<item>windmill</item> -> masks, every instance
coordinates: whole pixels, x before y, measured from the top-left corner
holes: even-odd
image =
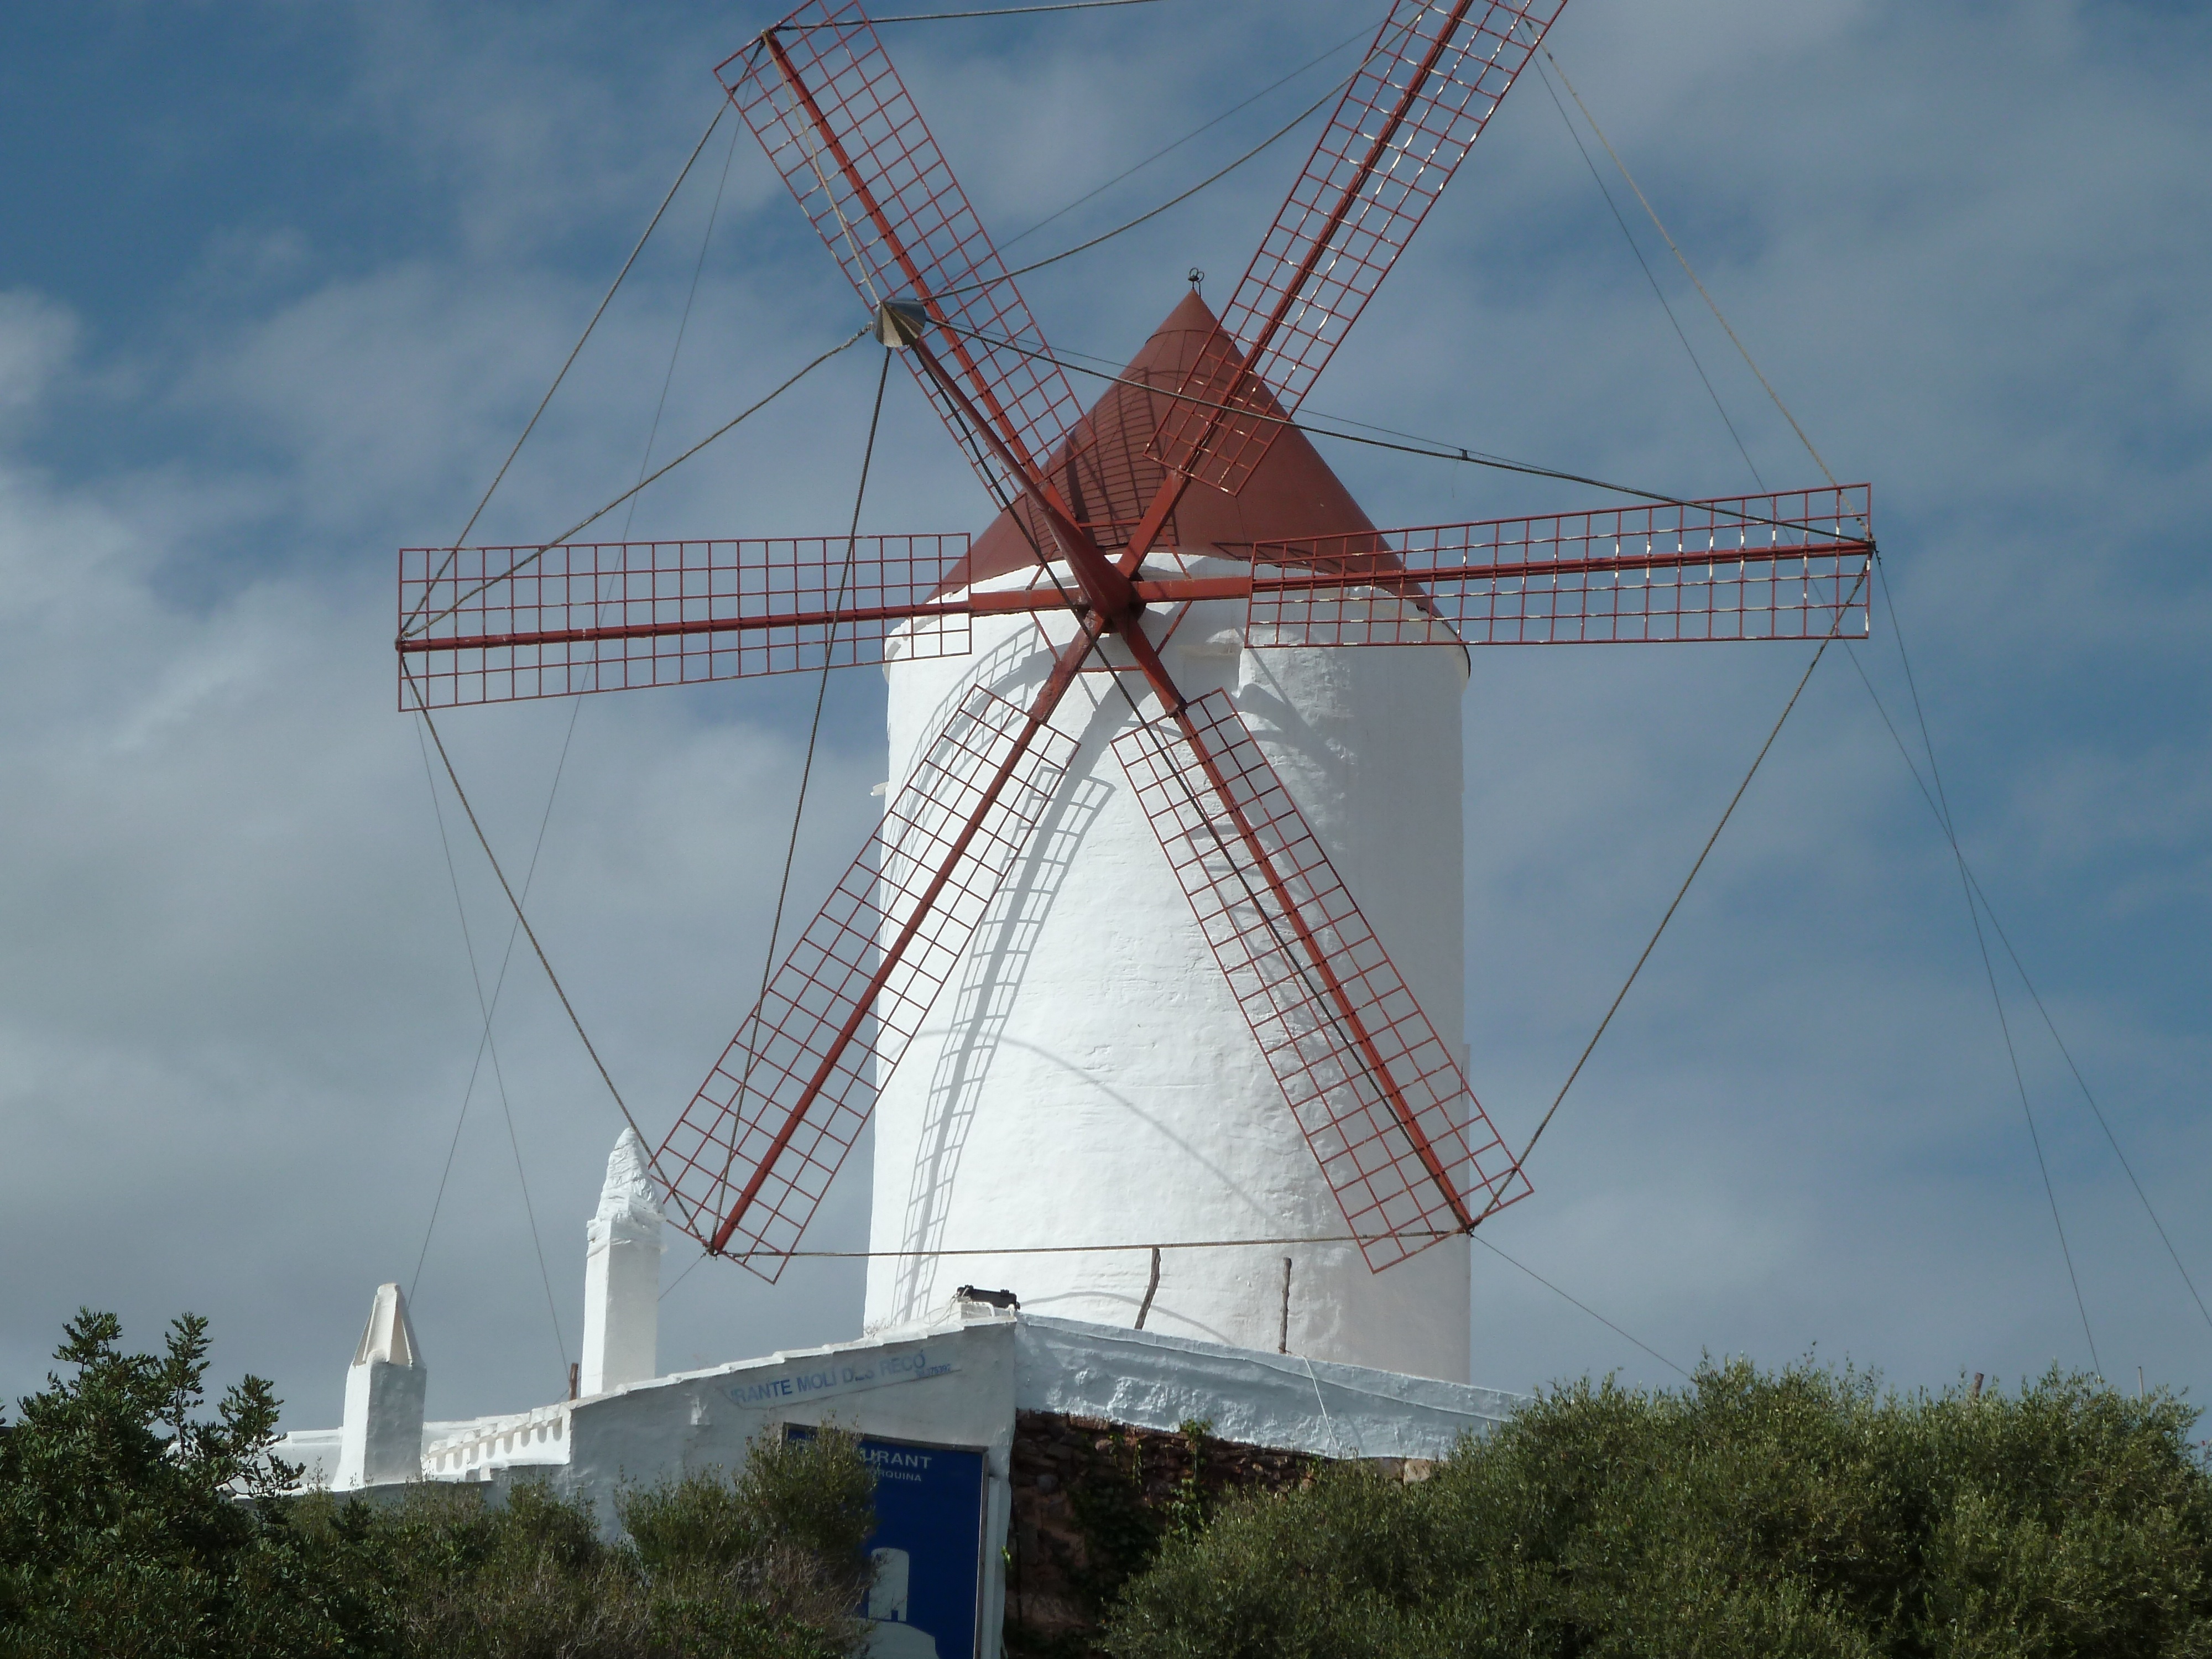
[[[1449,1376],[1466,1368],[1466,1236],[1528,1185],[1468,1087],[1459,1048],[1458,707],[1474,644],[1813,638],[1864,629],[1869,495],[1864,485],[1378,532],[1294,424],[1300,404],[1555,19],[1565,0],[1396,0],[1220,318],[1192,290],[1092,409],[1082,406],[859,4],[811,0],[717,70],[728,95],[1003,511],[982,533],[404,550],[401,565],[403,708],[449,706],[871,664],[889,676],[894,775],[881,824],[791,950],[654,1158],[672,1218],[702,1245],[775,1279],[877,1107],[876,1248],[907,1253],[871,1267],[870,1316],[911,1314],[944,1252],[990,1239],[1073,1310],[1152,1312],[1161,1257],[1115,1255],[1105,1290],[1092,1256],[1021,1261],[1024,1243],[1109,1244],[1301,1239],[1300,1349]],[[1191,1334],[1290,1347],[1292,1258],[1257,1241],[1213,1252],[1161,1302]],[[1373,927],[1338,865],[1363,860],[1354,820],[1377,801],[1403,807],[1405,846],[1364,860],[1362,893],[1392,915]],[[1421,981],[1442,1031],[1382,941],[1426,930]],[[1020,1080],[1009,1022],[1027,1019],[1026,1051],[1054,1050]],[[1155,1088],[1115,1092],[1141,1049]]]

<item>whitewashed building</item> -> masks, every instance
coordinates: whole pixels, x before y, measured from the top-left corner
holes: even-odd
[[[749,1443],[831,1422],[859,1434],[878,1474],[877,1655],[995,1656],[1018,1536],[1016,1455],[1024,1421],[1165,1432],[1197,1419],[1220,1442],[1325,1458],[1435,1459],[1508,1413],[1513,1397],[1469,1383],[1469,1240],[1448,1236],[1382,1273],[1371,1273],[1111,747],[1158,709],[1118,674],[1085,672],[1051,718],[1075,758],[925,1022],[876,1098],[872,1249],[860,1340],[662,1376],[655,1346],[663,1224],[642,1144],[623,1134],[589,1226],[580,1397],[466,1421],[424,1421],[425,1364],[397,1285],[381,1285],[349,1371],[342,1427],[291,1435],[283,1450],[341,1492],[422,1480],[500,1490],[526,1478],[592,1500],[608,1528],[623,1486],[743,1463]],[[1227,695],[1448,1048],[1464,1062],[1460,713],[1468,659],[1456,642],[1382,650],[1278,647],[1249,636],[1242,603],[1201,601],[1144,623],[1185,696]],[[1300,431],[1286,429],[1237,496],[1194,489],[1174,510],[1160,544],[1183,574],[1231,570],[1270,539],[1373,533],[1374,526]],[[1051,465],[1073,494],[1112,519],[1162,476],[1145,446],[1215,322],[1194,292],[1171,313]],[[976,619],[972,653],[949,658],[888,650],[890,794],[896,797],[949,714],[977,686],[1026,702],[1074,623],[1010,613]],[[1036,555],[1005,515],[974,544],[950,586],[981,591],[1036,580]],[[969,1293],[955,1278],[1017,1287],[1022,1302]]]
[[[617,1491],[672,1474],[740,1467],[753,1441],[828,1423],[859,1434],[878,1465],[879,1509],[906,1468],[964,1457],[976,1474],[973,1568],[972,1617],[951,1645],[918,1623],[926,1577],[941,1595],[945,1577],[896,1540],[878,1544],[879,1574],[868,1611],[879,1623],[875,1653],[996,1656],[1006,1586],[1003,1552],[1014,1511],[1011,1459],[1018,1418],[1037,1413],[1166,1431],[1202,1419],[1220,1440],[1339,1458],[1433,1459],[1507,1415],[1516,1397],[1495,1390],[1285,1353],[1243,1349],[1166,1332],[1042,1315],[954,1294],[921,1316],[856,1340],[661,1376],[653,1348],[661,1225],[636,1139],[627,1131],[611,1155],[601,1202],[587,1225],[586,1387],[580,1397],[461,1421],[424,1420],[427,1364],[397,1284],[376,1288],[366,1331],[347,1369],[344,1424],[287,1435],[278,1454],[306,1465],[306,1484],[345,1492],[427,1481],[477,1484],[493,1499],[521,1479],[590,1498],[611,1530]]]

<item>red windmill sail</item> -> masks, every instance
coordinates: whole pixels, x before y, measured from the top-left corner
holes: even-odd
[[[1186,708],[1172,696],[1157,732],[1133,732],[1115,746],[1282,1091],[1370,1262],[1382,1267],[1459,1230],[1526,1189],[1467,1084],[1234,709],[1215,698]],[[1036,814],[1020,806],[1034,790],[991,802],[970,790],[948,823],[974,824],[977,844],[1008,852],[994,863],[961,862],[926,934],[892,918],[942,864],[943,834],[900,860],[902,876],[870,908],[865,856],[774,978],[769,993],[672,1131],[661,1163],[680,1212],[709,1243],[775,1273],[898,1060]],[[1048,470],[1066,499],[1100,525],[1165,475],[1142,451],[1157,416],[1140,384],[1173,385],[1213,321],[1195,295],[1185,299],[1070,435]],[[1261,533],[1363,538],[1380,548],[1362,510],[1302,434],[1291,434],[1239,500],[1194,498],[1176,526],[1177,544],[1191,550],[1248,550]],[[968,603],[955,586],[1036,568],[1036,556],[1009,514],[1001,514],[937,597],[940,604]],[[1226,866],[1191,848],[1194,834],[1234,842]],[[927,777],[903,792],[893,823],[908,814],[907,797],[951,793]],[[1030,721],[1048,720],[1065,679],[1031,704]],[[1254,927],[1218,930],[1247,899],[1257,907]],[[869,1006],[882,1008],[873,1047],[861,1039]],[[909,952],[942,968],[915,971]]]
[[[1801,638],[1865,632],[1872,537],[1865,486],[1380,532],[1288,417],[1486,121],[1560,3],[1396,5],[1222,324],[1192,294],[1085,413],[858,4],[812,2],[722,68],[726,86],[857,290],[1006,510],[983,534],[404,550],[398,646],[404,708],[428,708],[966,653],[976,617],[1066,612],[1051,669],[1023,707],[977,685],[939,733],[878,831],[799,939],[655,1158],[679,1223],[708,1246],[775,1277],[1068,768],[1073,747],[1051,720],[1079,672],[1112,672],[1152,706],[1113,745],[1231,990],[1371,1267],[1386,1267],[1526,1193],[1527,1183],[1231,702],[1182,696],[1155,644],[1193,602],[1242,600],[1251,647]],[[1228,556],[1202,574],[1166,550]]]
[[[1162,424],[1154,448],[1170,470],[1232,494],[1242,489],[1282,429],[1272,416],[1296,409],[1375,293],[1562,9],[1565,0],[1396,0],[1234,295],[1224,322],[1204,349],[1182,387],[1183,398]]]

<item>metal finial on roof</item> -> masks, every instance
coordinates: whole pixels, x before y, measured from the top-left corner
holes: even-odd
[[[1194,266],[1188,270],[1188,279],[1194,290],[1201,289],[1206,274],[1202,269]]]

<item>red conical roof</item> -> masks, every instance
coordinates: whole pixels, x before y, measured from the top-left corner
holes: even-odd
[[[1122,547],[1166,475],[1145,452],[1217,319],[1194,289],[1173,309],[1121,374],[1121,383],[1112,384],[1051,459],[1047,475],[1103,548]],[[1158,539],[1159,545],[1217,549],[1229,556],[1241,556],[1256,542],[1371,532],[1375,526],[1301,430],[1285,427],[1242,490],[1233,496],[1195,483],[1187,489]],[[1036,557],[1010,514],[1003,512],[972,545],[968,557],[947,579],[948,588],[1033,567]],[[1280,413],[1270,398],[1267,411]]]

